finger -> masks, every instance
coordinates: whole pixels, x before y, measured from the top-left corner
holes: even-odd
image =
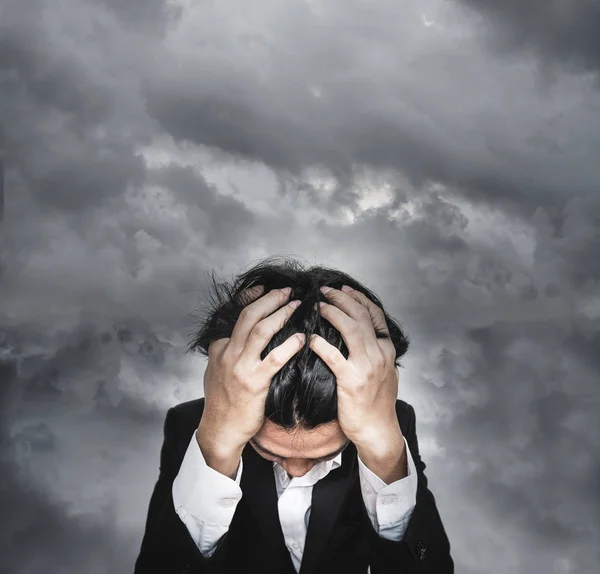
[[[251,331],[257,323],[287,302],[291,288],[286,288],[286,290],[280,289],[274,289],[243,308],[234,327],[229,345],[229,347],[234,354],[239,355],[244,347]]]
[[[366,345],[368,353],[374,356],[379,350],[388,362],[394,362],[396,355],[396,349],[390,338],[390,333],[385,319],[385,315],[382,309],[372,301],[364,294],[343,284],[341,292],[352,298],[361,304],[368,311],[373,331],[373,337],[367,337]],[[388,338],[377,338],[375,330],[385,333]]]
[[[339,309],[359,323],[361,331],[363,335],[365,349],[369,354],[378,353],[380,352],[369,310],[359,301],[343,291],[335,289],[332,289],[325,294],[335,307]]]
[[[264,290],[264,285],[259,285],[242,290],[236,297],[236,300],[240,303],[247,305],[261,295]],[[210,342],[208,348],[208,355],[209,359],[219,356],[230,341],[230,337],[224,337],[222,338],[216,339]],[[217,318],[217,323],[225,321],[223,319]]]
[[[389,338],[390,334],[385,318],[385,315],[382,309],[372,301],[363,293],[357,290],[355,290],[347,286],[344,286],[340,292],[345,294],[357,301],[366,308],[370,316],[371,321],[374,328],[385,333]],[[343,288],[347,287],[347,290]]]
[[[209,360],[218,357],[226,346],[230,340],[230,338],[220,338],[210,342],[208,348],[208,356]]]
[[[366,358],[367,354],[366,337],[363,331],[365,330],[364,321],[360,322],[351,317],[335,305],[325,303],[320,308],[321,315],[329,321],[341,334],[349,350],[351,357],[357,359],[361,357]],[[368,329],[372,330],[370,323]]]
[[[309,346],[330,368],[338,380],[343,380],[348,364],[347,360],[339,350],[317,334],[313,334],[309,339]]]
[[[265,377],[265,380],[269,380],[304,346],[305,336],[303,333],[296,333],[288,338],[284,342],[273,349],[262,361],[256,372]]]
[[[382,309],[361,292],[353,289],[346,285],[342,287],[342,291],[359,302],[366,308],[369,313],[372,324],[375,329],[386,334],[388,338],[377,338],[375,335],[375,343],[383,354],[388,363],[394,363],[396,358],[396,349],[391,339],[389,328],[385,319],[385,315]],[[375,352],[374,348],[373,350],[368,346],[369,352]]]
[[[383,338],[377,339],[377,343],[382,353],[386,360],[390,364],[394,364],[396,359],[396,348],[390,338],[383,339]]]
[[[258,322],[251,331],[246,341],[246,343],[240,355],[240,360],[244,359],[254,363],[261,360],[260,355],[276,333],[284,326],[300,303],[301,302],[296,300],[289,303],[267,317]]]

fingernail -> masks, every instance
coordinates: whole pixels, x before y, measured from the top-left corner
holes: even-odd
[[[289,303],[289,306],[293,308],[297,308],[301,303],[301,301],[299,300],[294,300]]]
[[[324,293],[327,293],[332,290],[332,288],[327,286],[323,286],[319,289]]]
[[[286,295],[289,295],[291,292],[292,288],[291,287],[287,287],[280,290]]]
[[[322,308],[325,304],[325,303],[320,301],[319,303],[319,307]]]
[[[347,285],[344,284],[341,289],[342,290],[345,292],[348,292],[352,290],[352,288]]]

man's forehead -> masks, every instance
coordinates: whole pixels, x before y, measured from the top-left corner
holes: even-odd
[[[299,437],[310,440],[326,440],[331,438],[340,436],[342,433],[341,428],[336,420],[326,423],[312,429],[306,429],[298,425],[292,429],[287,429],[274,423],[266,418],[258,434],[278,439],[293,439]]]
[[[273,423],[267,419],[254,438],[254,442],[260,446],[279,454],[291,454],[295,452],[310,450],[312,452],[319,451],[328,452],[344,444],[347,440],[338,423],[334,421],[309,430],[298,427],[289,430]]]

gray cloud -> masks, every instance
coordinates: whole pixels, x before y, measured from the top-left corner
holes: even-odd
[[[462,0],[465,4],[474,8],[482,14],[493,32],[490,40],[493,47],[505,52],[512,52],[516,49],[521,50],[531,50],[544,59],[547,64],[557,63],[583,70],[597,72],[600,65],[600,43],[597,32],[600,25],[600,5],[592,0],[562,0],[550,3],[540,1],[522,2],[511,0],[499,3],[488,0]]]
[[[342,179],[357,163],[400,169],[417,187],[433,180],[455,187],[475,200],[495,203],[531,213],[541,202],[564,206],[565,189],[587,196],[594,192],[599,173],[590,161],[581,171],[572,158],[589,156],[584,140],[592,144],[599,125],[593,118],[581,116],[574,102],[583,98],[597,106],[598,94],[584,79],[571,78],[550,87],[533,67],[495,60],[492,70],[485,52],[473,52],[473,36],[460,36],[451,28],[459,26],[448,17],[445,30],[428,30],[429,42],[420,52],[407,49],[408,38],[420,47],[425,31],[419,31],[419,10],[410,3],[397,8],[390,5],[365,15],[355,3],[356,18],[367,17],[363,25],[335,26],[347,18],[346,5],[334,4],[323,14],[314,14],[295,5],[288,18],[260,21],[261,27],[250,37],[235,35],[236,27],[222,28],[217,16],[208,11],[203,22],[192,20],[205,35],[202,47],[178,63],[178,53],[169,55],[163,65],[155,67],[144,85],[149,111],[175,138],[225,149],[230,153],[296,173],[311,165],[322,165]],[[227,49],[232,56],[220,59],[216,70],[210,55],[217,49]],[[285,32],[272,32],[267,25],[285,25]],[[541,101],[541,106],[532,110],[525,102]],[[281,42],[287,49],[276,51],[274,42]]]
[[[0,117],[6,137],[5,216],[0,235],[0,430],[7,513],[0,543],[4,571],[131,571],[158,465],[162,425],[167,406],[201,395],[203,362],[182,354],[194,325],[190,313],[201,304],[208,269],[231,275],[266,254],[285,253],[343,268],[373,288],[411,335],[412,344],[401,375],[400,396],[415,405],[422,453],[451,541],[458,572],[595,573],[600,558],[598,427],[599,240],[598,85],[594,74],[598,58],[589,30],[596,10],[592,3],[495,5],[472,2],[317,2],[255,3],[242,19],[242,3],[85,2],[72,0],[59,6],[7,1],[0,10]]]

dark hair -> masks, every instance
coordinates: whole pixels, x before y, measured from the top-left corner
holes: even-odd
[[[292,286],[292,291],[288,301],[298,298],[301,302],[281,330],[276,333],[261,354],[261,359],[296,332],[306,333],[305,345],[276,374],[272,379],[265,406],[265,416],[274,423],[290,430],[298,426],[307,430],[337,419],[337,397],[336,378],[325,362],[308,346],[310,334],[316,333],[338,349],[348,359],[349,351],[339,331],[314,308],[315,302],[328,300],[320,291],[320,286],[330,286],[339,290],[345,284],[361,292],[383,310],[392,342],[396,350],[395,366],[401,366],[399,360],[407,351],[409,342],[398,323],[386,313],[379,299],[375,294],[349,275],[335,269],[319,266],[305,267],[301,262],[288,257],[270,256],[239,275],[230,283],[217,281],[212,272],[209,288],[210,304],[194,315],[201,321],[198,329],[185,352],[196,351],[208,357],[208,346],[214,340],[230,337],[240,313],[249,301],[240,298],[240,291],[258,285],[264,285],[263,295],[271,290]],[[375,329],[377,338],[388,338],[384,332]]]

